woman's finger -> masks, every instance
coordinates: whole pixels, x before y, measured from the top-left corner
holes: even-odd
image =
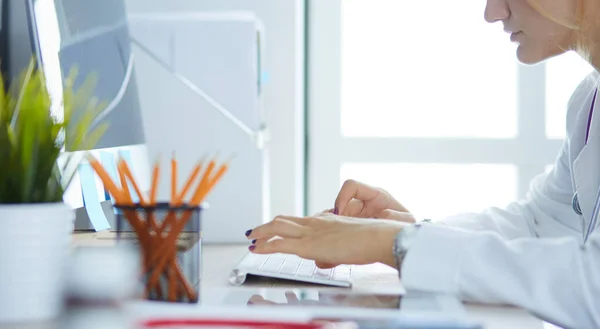
[[[307,228],[293,221],[279,217],[268,223],[260,226],[254,229],[247,232],[248,239],[252,240],[256,239],[273,237],[277,236],[289,238],[299,238],[303,236]]]
[[[321,262],[315,262],[316,266],[321,269],[330,269],[336,267],[337,265],[329,263]]]
[[[415,223],[415,220],[411,213],[397,211],[389,209],[387,209],[380,212],[380,213],[375,216],[375,218],[380,219],[387,219],[399,221],[409,223]]]
[[[380,192],[379,190],[366,184],[352,180],[348,180],[344,182],[344,183],[335,201],[336,214],[344,214],[348,205],[352,199],[357,199],[363,201],[367,201],[375,198]]]
[[[265,238],[254,239],[250,242],[254,245],[259,244],[263,244],[267,242],[273,238],[276,238],[274,237],[263,237]]]
[[[362,217],[361,214],[362,214],[364,210],[365,204],[363,201],[356,199],[351,199],[344,211],[339,213],[339,215],[343,216],[356,217]]]
[[[311,217],[304,217],[286,216],[277,216],[276,219],[281,219],[295,223],[299,225],[306,225]]]
[[[260,254],[270,254],[277,253],[294,254],[303,257],[305,252],[302,244],[299,239],[287,238],[289,239],[277,239],[271,240],[265,243],[257,244],[250,247],[250,249],[253,253]]]

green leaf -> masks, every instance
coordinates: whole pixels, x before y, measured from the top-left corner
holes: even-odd
[[[107,129],[106,123],[92,128],[93,122],[105,107],[93,94],[98,76],[91,74],[81,83],[79,88],[73,88],[77,83],[78,71],[75,66],[64,80],[63,97],[64,115],[58,118],[51,112],[52,101],[48,92],[43,71],[24,72],[9,87],[7,93],[2,79],[0,79],[0,203],[52,202],[61,201],[65,190],[72,181],[75,171],[60,170],[58,159],[67,142],[71,142],[79,149],[93,148]],[[75,157],[67,156],[65,167],[73,164]]]
[[[24,172],[23,179],[24,177],[22,195],[23,200],[29,202],[32,192],[34,188],[33,184],[36,173],[36,158],[38,150],[35,139],[36,134],[35,131],[31,131],[32,126],[25,126],[22,132],[21,140],[22,142],[20,146],[21,150],[21,163]]]

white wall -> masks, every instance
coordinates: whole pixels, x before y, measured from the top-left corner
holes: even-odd
[[[270,149],[271,215],[284,214],[302,214],[304,206],[304,90],[304,0],[207,0],[203,1],[193,0],[126,0],[128,13],[146,13],[169,12],[251,10],[263,21],[266,31],[267,45],[264,70],[269,74],[264,89],[264,101],[268,128],[271,135]],[[152,113],[144,113],[145,120],[151,119]]]

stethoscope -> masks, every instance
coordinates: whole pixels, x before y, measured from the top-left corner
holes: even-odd
[[[589,224],[586,229],[584,224],[583,233],[583,240],[585,244],[589,236],[592,232],[596,226],[597,221],[600,210],[600,186],[599,188],[593,210],[591,216]],[[593,112],[598,91],[596,88],[593,98],[588,117],[587,128],[585,139],[585,145],[587,145],[591,126]],[[572,206],[575,213],[581,216],[583,215],[579,202],[578,198],[578,194],[579,193],[575,192],[572,199]]]

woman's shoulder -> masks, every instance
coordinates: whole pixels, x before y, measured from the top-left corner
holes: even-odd
[[[600,83],[600,74],[595,69],[583,79],[573,92],[568,102],[567,125],[567,131],[572,131],[578,124],[579,118],[583,116],[587,119],[588,114],[594,94]]]
[[[600,74],[595,70],[594,70],[586,76],[580,83],[575,90],[570,98],[568,103],[569,107],[574,106],[580,106],[587,101],[591,104],[591,100],[600,80]]]

